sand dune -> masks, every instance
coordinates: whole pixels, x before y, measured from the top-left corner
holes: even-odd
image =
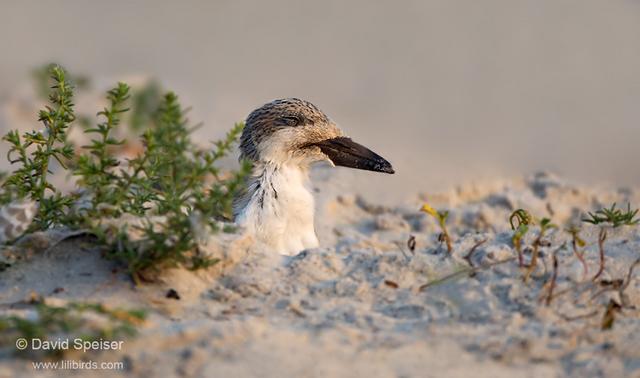
[[[175,270],[158,283],[135,288],[124,272],[117,270],[83,239],[63,242],[45,254],[46,240],[2,273],[0,302],[5,313],[34,291],[53,303],[82,300],[101,301],[112,306],[142,306],[150,309],[150,317],[137,338],[126,340],[122,351],[88,355],[96,361],[124,361],[129,376],[217,376],[224,377],[339,376],[410,377],[435,376],[525,376],[529,377],[574,376],[605,377],[638,375],[640,281],[637,273],[627,276],[632,263],[638,258],[639,228],[628,227],[612,233],[606,245],[607,261],[602,281],[590,282],[570,248],[558,248],[571,238],[561,229],[550,233],[542,250],[542,262],[525,284],[512,247],[508,216],[514,208],[525,207],[538,216],[551,216],[560,225],[586,211],[614,201],[638,203],[638,190],[618,191],[577,186],[545,173],[524,179],[463,186],[445,193],[420,194],[394,206],[381,206],[356,196],[336,195],[337,185],[321,167],[316,174],[320,194],[318,227],[323,246],[284,260],[255,253],[200,274]],[[453,236],[453,252],[451,256],[437,239],[438,229],[433,219],[417,210],[426,195],[434,206],[451,210],[450,229]],[[584,252],[591,276],[597,269],[597,228],[587,226],[582,236],[589,242]],[[28,360],[3,358],[0,363],[0,376],[31,375]],[[548,307],[545,303],[554,252],[558,256],[557,293]],[[610,330],[601,330],[604,315],[611,300],[622,305]],[[216,242],[229,250],[246,248],[231,235]],[[605,285],[618,279],[627,280],[624,292]],[[169,287],[179,292],[180,300],[164,297]],[[417,247],[411,252],[405,243],[413,234]],[[107,371],[83,371],[96,376],[109,375]],[[456,271],[463,273],[444,281],[437,281]],[[529,246],[535,238],[536,230],[524,242]],[[482,240],[468,260],[464,257]],[[55,371],[45,371],[43,376],[57,376]],[[525,248],[525,260],[530,259],[530,249]],[[64,287],[64,291],[52,293],[54,287]],[[469,275],[470,264],[476,269]]]

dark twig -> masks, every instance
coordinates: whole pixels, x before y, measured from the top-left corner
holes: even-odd
[[[586,282],[580,282],[570,286],[564,289],[557,291],[552,295],[552,299],[555,299],[561,296],[570,292],[572,292],[579,289],[583,289],[582,291],[586,290],[586,288],[592,288],[596,285],[590,280]]]
[[[614,291],[618,291],[621,302],[621,307],[626,308],[633,307],[627,304],[627,298],[624,292],[630,283],[631,282],[634,270],[637,265],[640,264],[640,258],[638,258],[630,266],[625,279],[605,280],[600,280],[599,283],[603,288],[590,297],[589,301],[592,301],[601,295],[607,292]]]
[[[584,251],[579,252],[578,247],[582,247],[586,244],[584,240],[578,235],[579,231],[578,227],[572,227],[567,230],[572,236],[572,247],[575,257],[579,260],[583,267],[583,280],[587,278],[588,272],[588,265],[584,257]]]
[[[405,251],[401,243],[397,241],[394,242],[394,243],[398,248],[408,263],[411,259],[411,258]]]
[[[619,289],[619,296],[621,301],[621,305],[624,307],[633,307],[627,302],[629,302],[628,298],[624,292],[629,285],[632,279],[633,273],[634,270],[636,266],[640,264],[640,258],[639,258],[634,261],[630,267],[625,280]]]
[[[599,255],[599,269],[595,275],[592,279],[592,281],[596,281],[604,271],[605,264],[605,260],[604,243],[607,237],[607,233],[606,228],[602,227],[601,226],[598,239]]]
[[[629,285],[632,279],[633,272],[636,266],[640,264],[640,258],[637,258],[631,265],[629,269],[625,280],[623,285],[621,287],[622,290],[626,290],[626,289]]]
[[[461,275],[469,274],[488,269],[492,267],[513,261],[517,258],[511,257],[506,259],[498,261],[484,265],[472,268],[463,269],[434,280],[422,285],[418,289],[419,291],[423,291],[428,288],[435,285],[439,284]]]
[[[616,314],[621,312],[622,306],[614,300],[610,299],[609,303],[607,304],[606,309],[601,322],[601,330],[607,330],[612,328],[614,324]]]
[[[583,280],[588,274],[588,266],[585,259],[584,258],[584,252],[580,253],[577,249],[575,242],[573,240],[572,244],[575,257],[579,260],[583,267]]]
[[[616,279],[614,280],[600,280],[599,285],[603,288],[598,291],[590,297],[589,302],[591,302],[602,294],[607,292],[620,290],[624,282],[624,279]]]
[[[412,253],[413,254],[415,253],[416,245],[416,239],[414,235],[410,235],[410,236],[407,242],[407,246],[408,248]]]
[[[599,314],[599,310],[594,310],[594,311],[587,313],[574,316],[570,316],[559,313],[555,313],[562,318],[567,321],[574,321],[582,319],[589,318],[596,316]]]
[[[557,228],[548,218],[543,218],[540,224],[540,231],[538,235],[533,244],[532,258],[528,268],[525,273],[523,277],[523,281],[526,282],[537,266],[537,260],[539,255],[539,251],[542,244],[541,242],[547,230],[551,228]]]
[[[558,263],[557,254],[560,249],[564,248],[564,244],[553,252],[552,256],[553,270],[550,280],[548,284],[548,289],[545,301],[545,305],[548,306],[550,305],[553,298],[553,293],[556,286],[557,277],[558,273]]]
[[[524,261],[522,249],[521,244],[521,239],[522,238],[514,237],[513,242],[518,255],[518,263],[520,268],[524,268]]]
[[[473,245],[471,249],[469,251],[463,258],[467,261],[471,268],[475,267],[471,259],[473,254],[476,250],[479,247],[488,241],[488,239],[486,238],[482,240]]]

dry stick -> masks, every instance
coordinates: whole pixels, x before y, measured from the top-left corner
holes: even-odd
[[[446,244],[448,254],[452,254],[452,249],[453,251],[451,239],[446,229],[446,228],[443,227],[441,232],[438,238],[438,240],[440,243],[444,241]]]
[[[416,239],[414,235],[410,235],[410,236],[407,242],[407,246],[413,255],[414,253],[415,255],[416,243]]]
[[[623,280],[621,279],[617,280],[615,280],[611,282],[611,284],[604,288],[598,291],[590,297],[589,302],[589,303],[604,293],[611,291],[620,290],[621,286],[622,288]],[[600,284],[602,285],[602,280]]]
[[[553,272],[551,278],[543,285],[543,289],[548,286],[546,297],[543,292],[539,298],[539,302],[546,298],[545,302],[548,307],[553,299],[553,292],[556,286],[558,269],[558,265],[557,253],[562,249],[566,248],[566,243],[564,243],[552,252]],[[545,264],[545,271],[546,269],[546,262]],[[546,276],[546,270],[545,273]]]
[[[583,280],[585,279],[588,274],[588,266],[585,259],[584,258],[584,251],[581,253],[578,252],[578,249],[576,237],[574,234],[572,242],[572,246],[574,254],[576,257],[581,263],[583,267]]]
[[[438,279],[436,279],[420,286],[418,290],[423,291],[428,288],[435,285],[464,274],[477,272],[483,270],[515,260],[515,257],[510,257],[510,258],[487,264],[486,265],[472,268],[463,269],[450,274]]]
[[[619,279],[613,280],[609,286],[602,289],[598,291],[590,297],[589,302],[591,302],[598,297],[604,293],[617,290],[621,301],[622,307],[631,307],[627,306],[624,292],[630,283],[635,268],[640,262],[640,257],[631,264],[625,279]]]
[[[640,258],[639,258],[635,260],[630,267],[623,285],[621,287],[622,290],[624,291],[629,285],[632,278],[633,272],[636,266],[640,264]]]
[[[518,254],[518,259],[519,267],[522,268],[524,267],[524,263],[523,254],[521,247],[521,240],[522,239],[518,238],[514,240],[514,246]]]
[[[636,266],[640,264],[640,258],[639,258],[634,261],[630,267],[626,278],[624,282],[619,289],[619,296],[623,307],[632,307],[632,306],[628,304],[628,299],[625,294],[624,292],[629,285],[632,279],[633,272]]]
[[[523,278],[523,281],[526,282],[532,273],[535,268],[537,267],[537,263],[539,252],[540,242],[544,232],[541,230],[540,234],[538,236],[535,240],[533,244],[532,258]]]
[[[556,254],[557,251],[552,254],[553,267],[553,271],[549,284],[548,294],[547,294],[545,302],[546,306],[549,306],[553,298],[553,292],[555,288],[556,284],[558,269],[558,260]]]
[[[591,280],[594,281],[598,279],[603,272],[604,270],[605,262],[604,243],[607,237],[607,232],[605,228],[601,226],[598,239],[599,253],[599,269],[595,276]]]
[[[587,281],[589,282],[580,282],[562,290],[556,292],[552,295],[552,299],[558,298],[560,296],[567,293],[580,288],[581,287],[585,287],[592,286],[596,285],[591,281]]]
[[[439,216],[439,219],[438,219],[440,226],[442,230],[442,234],[443,238],[446,243],[448,254],[451,255],[453,250],[452,245],[452,241],[450,236],[446,227],[446,220],[448,213],[449,212],[445,212],[443,216]]]
[[[444,235],[447,247],[448,253],[451,254],[453,249],[451,239],[448,233],[445,228]]]
[[[468,254],[463,257],[468,263],[469,264],[471,268],[472,268],[476,267],[472,264],[471,258],[476,249],[488,241],[488,239],[486,238],[482,240],[473,245],[471,249],[469,250]]]
[[[613,326],[616,318],[616,314],[621,312],[622,306],[614,300],[610,299],[606,307],[606,309],[601,322],[601,330],[611,329]]]
[[[573,321],[592,317],[596,316],[601,312],[598,310],[594,310],[594,311],[584,314],[574,316],[570,316],[556,312],[556,316],[557,315],[563,318],[564,320],[569,321]]]
[[[407,261],[410,261],[411,259],[406,253],[403,248],[401,243],[397,241],[394,242],[394,243],[398,248]],[[415,252],[412,253],[415,255]]]

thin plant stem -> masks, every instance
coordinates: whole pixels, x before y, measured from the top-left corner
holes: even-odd
[[[605,227],[601,227],[599,233],[598,239],[599,257],[599,268],[598,270],[592,279],[592,281],[596,281],[600,277],[604,270],[605,266],[605,257],[604,244],[607,238],[607,231]]]

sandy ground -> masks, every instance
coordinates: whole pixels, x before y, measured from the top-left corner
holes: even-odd
[[[640,227],[612,230],[606,243],[607,267],[599,283],[588,280],[597,271],[597,227],[584,226],[588,278],[570,248],[557,249],[570,238],[562,229],[567,222],[614,202],[640,206],[637,152],[640,87],[640,2],[625,0],[448,1],[376,2],[367,1],[277,2],[192,1],[187,5],[170,1],[104,2],[63,1],[43,12],[40,2],[4,1],[0,15],[0,50],[13,52],[0,59],[0,131],[37,129],[36,114],[43,104],[35,101],[28,70],[52,60],[92,79],[92,90],[76,96],[78,114],[94,115],[104,104],[104,92],[120,79],[139,87],[151,76],[180,95],[194,123],[205,121],[196,137],[204,141],[217,138],[254,108],[277,97],[296,96],[314,101],[351,136],[391,160],[398,173],[394,176],[320,167],[313,173],[317,192],[317,230],[323,247],[287,259],[259,254],[238,235],[217,236],[208,246],[224,260],[207,272],[170,271],[162,282],[136,287],[123,269],[101,258],[99,249],[85,237],[56,243],[63,234],[55,232],[35,238],[24,250],[1,249],[0,257],[13,265],[0,273],[0,314],[34,315],[33,307],[23,303],[35,293],[54,305],[70,301],[101,302],[113,307],[146,308],[150,313],[137,338],[125,339],[124,350],[68,357],[125,364],[124,370],[34,371],[30,360],[15,357],[13,348],[0,349],[0,377],[62,376],[203,377],[640,377],[640,265],[630,277],[629,269],[640,255]],[[525,284],[512,246],[508,215],[517,208],[527,208],[537,217],[549,217],[562,228],[545,236],[541,266]],[[439,241],[437,222],[418,210],[424,202],[452,211],[448,224],[454,240],[452,256]],[[558,262],[556,295],[547,307],[544,301],[556,251]],[[610,330],[600,330],[607,306],[612,300],[621,305]],[[561,179],[547,174],[518,177],[541,167],[565,173]],[[592,183],[605,180],[634,187],[598,187]],[[539,231],[535,226],[524,242],[529,247]],[[56,177],[55,186],[73,185],[65,177]],[[165,297],[170,288],[179,293],[180,300]],[[406,242],[414,235],[417,247],[411,252]],[[482,176],[487,180],[448,188]],[[79,128],[72,137],[82,141]],[[0,169],[8,168],[2,157]]]
[[[167,376],[186,377],[469,377],[640,377],[640,284],[639,271],[628,277],[630,266],[640,255],[639,227],[615,229],[605,243],[607,261],[603,281],[592,283],[569,247],[558,249],[570,237],[561,229],[544,238],[541,264],[525,284],[512,247],[508,216],[515,208],[528,208],[536,217],[550,217],[560,226],[586,212],[614,202],[639,204],[640,190],[581,187],[544,173],[519,179],[465,185],[443,193],[421,193],[393,206],[381,206],[345,192],[343,182],[326,166],[314,171],[318,200],[317,227],[323,248],[306,251],[287,259],[259,254],[234,234],[216,238],[217,249],[227,260],[207,272],[194,273],[177,270],[167,273],[162,282],[136,287],[122,270],[100,257],[96,248],[83,238],[65,241],[49,249],[55,234],[38,245],[0,275],[0,312],[7,313],[34,292],[55,303],[66,301],[99,301],[112,306],[149,309],[149,317],[136,338],[126,340],[122,351],[73,356],[98,361],[124,361],[125,369],[119,372],[92,370],[38,372],[43,376],[124,375],[135,377]],[[451,211],[449,226],[454,241],[452,256],[438,240],[439,231],[434,220],[417,210],[426,198],[433,206]],[[34,376],[31,361],[13,357],[9,349],[0,352],[0,377]],[[597,227],[585,226],[582,236],[588,241],[585,254],[590,277],[597,271]],[[551,254],[557,253],[558,271],[555,296],[548,307],[544,302],[552,270]],[[605,310],[611,299],[622,305],[610,330],[600,330]],[[179,293],[181,300],[165,298],[170,287]],[[536,226],[524,242],[530,246],[539,231]],[[623,279],[624,291],[611,287],[615,279]],[[411,252],[406,243],[413,234],[417,247]],[[437,280],[459,270],[461,274],[443,282]],[[529,260],[531,248],[525,248],[525,259]],[[464,258],[482,240],[469,259]],[[477,268],[469,275],[470,264]]]

